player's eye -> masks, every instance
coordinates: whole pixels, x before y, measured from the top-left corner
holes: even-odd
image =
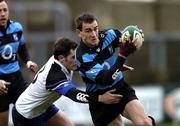
[[[93,31],[92,29],[86,29],[85,32],[89,33]]]
[[[4,7],[3,12],[7,12],[7,8],[5,8]]]
[[[95,27],[94,30],[95,31],[97,32],[98,31],[98,27]]]
[[[72,56],[72,60],[73,59],[77,58],[74,56],[76,55]]]

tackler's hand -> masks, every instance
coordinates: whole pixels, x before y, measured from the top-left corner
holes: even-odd
[[[99,102],[101,102],[105,104],[115,104],[119,102],[122,98],[123,96],[119,94],[117,94],[115,93],[116,89],[112,89],[114,90],[110,90],[101,95],[99,95]]]

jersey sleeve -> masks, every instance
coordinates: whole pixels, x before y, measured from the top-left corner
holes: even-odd
[[[76,102],[82,103],[97,102],[98,102],[98,95],[94,94],[88,94],[85,92],[81,90],[74,88],[73,88],[68,91],[67,92],[65,95],[67,97],[71,99]]]
[[[50,89],[57,92],[62,95],[65,95],[70,89],[75,88],[75,85],[70,81],[64,80],[62,80],[58,82],[47,86],[46,88]]]
[[[15,24],[17,28],[18,32],[17,30],[18,34],[19,42],[18,53],[20,57],[25,63],[30,60],[30,58],[28,50],[25,43],[23,31],[23,28],[21,24],[17,22],[15,22]]]
[[[66,93],[67,91],[72,88],[75,88],[75,85],[68,79],[66,74],[62,71],[62,69],[57,63],[53,63],[48,73],[46,80],[46,85],[45,85],[47,90],[52,90],[57,92],[61,95],[67,94]]]
[[[25,42],[23,31],[23,27],[22,26],[19,22],[15,22],[15,24],[17,28],[18,31],[16,32],[21,32],[21,34],[19,34],[19,39],[20,45],[23,45]]]
[[[18,53],[20,57],[25,63],[30,60],[30,58],[28,50],[25,44],[24,42],[24,44],[19,46],[18,51]]]
[[[50,89],[57,92],[61,95],[63,95],[71,99],[76,102],[83,103],[93,102],[97,102],[98,100],[98,95],[92,94],[90,94],[90,95],[83,91],[76,89],[76,87],[74,83],[70,81],[69,81],[64,80],[60,81],[56,83],[53,85],[50,86],[52,87],[46,87],[49,88],[54,87],[54,88]],[[58,85],[55,87],[54,86],[54,85]]]

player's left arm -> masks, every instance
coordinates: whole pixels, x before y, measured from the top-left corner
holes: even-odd
[[[115,92],[115,89],[113,90],[108,91],[101,95],[90,93],[92,94],[87,94],[87,93],[81,90],[74,88],[72,88],[72,89],[68,91],[65,95],[66,96],[73,100],[73,101],[83,103],[87,103],[92,102],[90,103],[100,102],[106,104],[114,104],[119,102],[123,96],[118,94],[113,93]]]
[[[30,58],[27,48],[25,44],[21,45],[20,45],[18,49],[18,53],[20,57],[23,61],[24,63],[28,63],[26,62],[30,60]]]
[[[24,41],[23,31],[20,36],[20,40],[19,41],[20,43],[18,49],[18,53],[20,57],[23,61],[25,63],[26,63],[27,68],[29,69],[34,73],[36,73],[38,70],[38,65],[34,62],[30,60],[30,56],[28,50],[26,46],[26,44]]]
[[[116,91],[114,90],[112,90],[108,91],[101,95],[95,94],[93,93],[89,94],[83,91],[76,88],[73,82],[69,81],[65,81],[62,83],[57,87],[51,90],[53,90],[57,92],[61,95],[63,95],[71,99],[76,102],[82,103],[97,102],[101,102],[105,104],[113,104],[119,102],[119,101],[122,97],[121,95],[113,93]]]
[[[23,61],[25,63],[26,63],[27,68],[29,69],[34,73],[36,73],[38,70],[38,65],[34,62],[30,60],[30,58],[25,42],[24,44],[19,46],[18,51],[18,53],[20,57]]]

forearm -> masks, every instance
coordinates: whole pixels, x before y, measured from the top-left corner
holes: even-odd
[[[19,46],[18,53],[20,57],[23,61],[24,63],[28,63],[26,62],[30,60],[30,57],[27,49],[25,44]]]
[[[71,89],[64,95],[76,102],[82,103],[97,102],[98,102],[98,95],[92,94],[87,94],[86,92],[79,90],[75,88],[73,88]]]

